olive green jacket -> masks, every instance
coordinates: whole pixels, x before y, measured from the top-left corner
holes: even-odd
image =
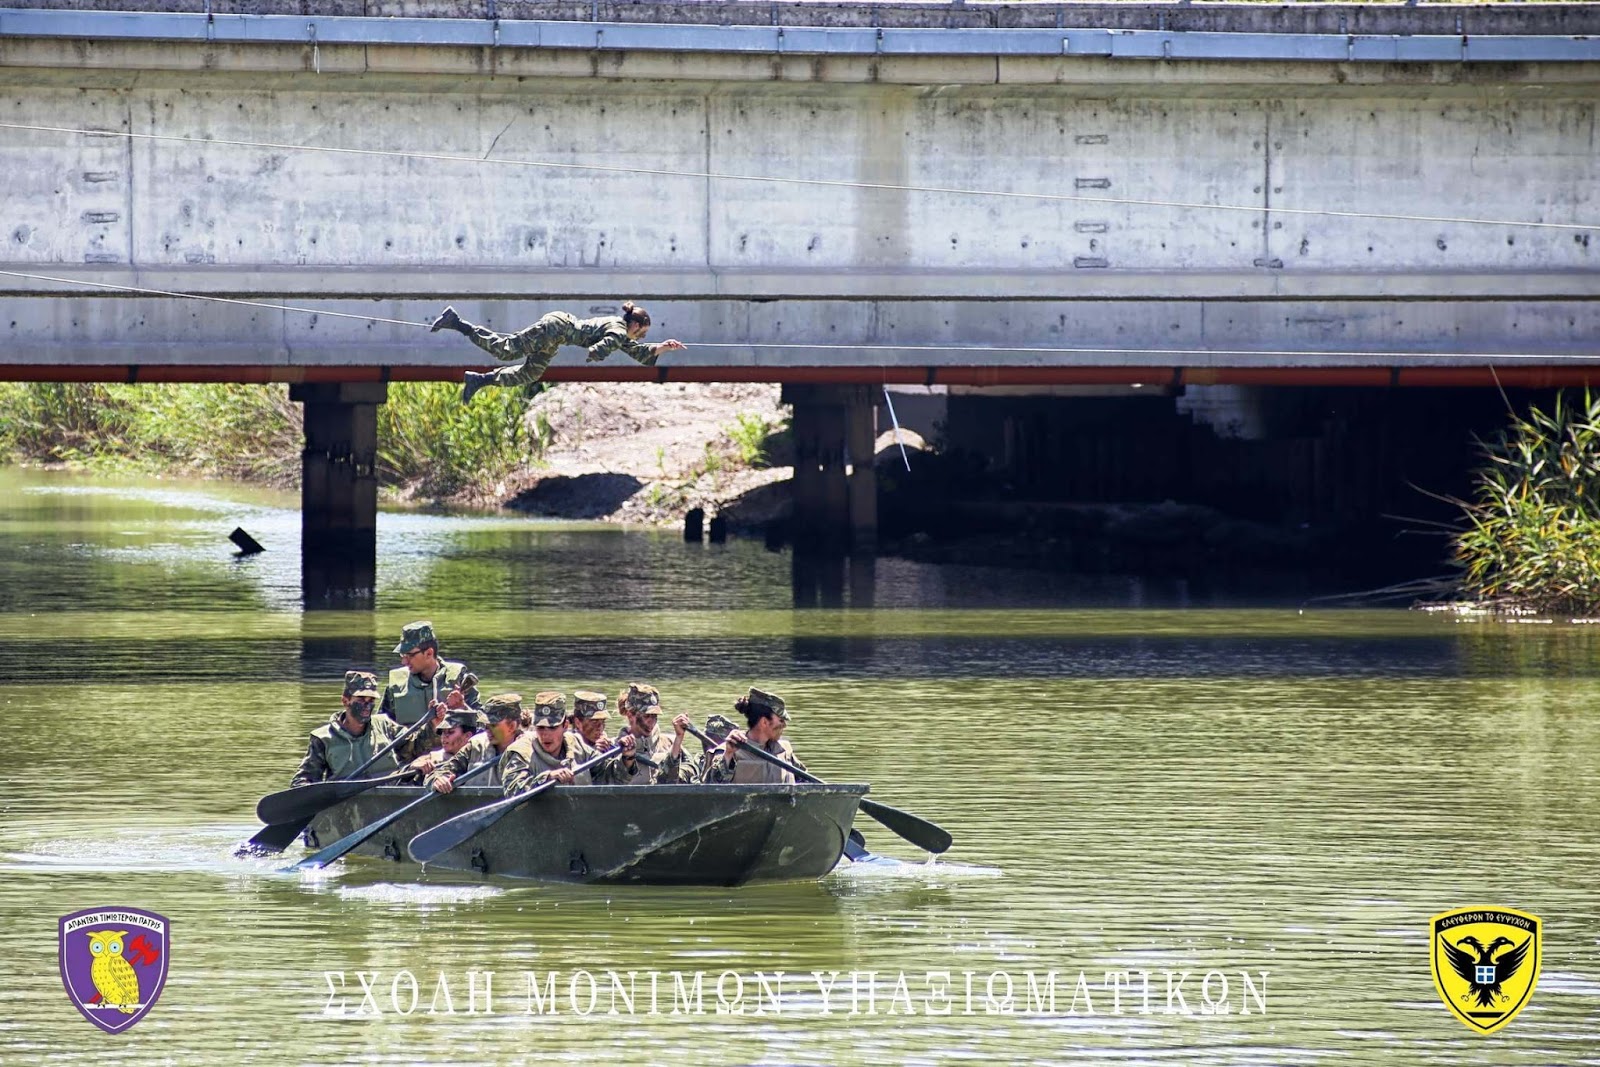
[[[398,728],[389,720],[373,716],[364,732],[359,736],[351,734],[340,723],[345,713],[341,710],[331,716],[329,722],[311,732],[307,753],[290,784],[296,787],[306,784],[345,777],[368,760],[374,752],[386,745],[398,734]],[[376,777],[396,770],[400,764],[392,750],[371,767],[364,775]]]
[[[480,731],[472,736],[466,745],[427,776],[425,784],[431,786],[446,774],[456,778],[500,754],[500,762],[486,774],[475,777],[468,785],[501,786],[507,766],[506,753],[498,753],[486,731]],[[508,747],[507,752],[522,735],[518,735]]]
[[[725,747],[712,759],[707,782],[741,784],[795,784],[795,775],[744,750],[737,750],[733,762],[728,762]],[[790,743],[784,739],[767,742],[764,747],[766,751],[804,770],[806,766],[797,758]]]
[[[402,729],[427,716],[429,703],[436,698],[442,702],[466,668],[464,664],[456,661],[441,660],[439,669],[432,681],[426,682],[404,666],[391,669],[378,711]],[[440,745],[435,725],[430,722],[400,746],[399,756],[402,762],[409,762]],[[480,708],[478,689],[474,688],[464,691],[463,697],[468,707]]]
[[[634,735],[637,752],[655,763],[654,767],[637,760],[635,769],[631,774],[626,770],[621,754],[603,767],[608,772],[604,784],[640,785],[657,784],[696,784],[700,779],[698,768],[694,759],[685,750],[676,757],[669,756],[673,746],[674,735],[666,731],[658,730],[649,735]]]
[[[569,732],[562,735],[563,749],[559,757],[549,754],[538,742],[536,735],[530,732],[522,735],[507,749],[502,759],[501,776],[504,794],[510,796],[525,792],[548,779],[550,771],[563,767],[570,769],[594,757],[596,753],[578,736]],[[604,771],[606,764],[602,763],[593,768],[578,772],[574,778],[574,785],[594,785],[591,770]]]

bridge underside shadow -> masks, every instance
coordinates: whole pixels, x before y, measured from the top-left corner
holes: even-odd
[[[912,473],[885,466],[880,538],[891,549],[948,560],[1012,562],[1078,572],[1207,576],[1225,572],[1296,572],[1349,588],[1446,573],[1450,530],[1463,520],[1457,500],[1472,497],[1474,472],[1481,462],[1480,442],[1491,438],[1531,404],[1549,405],[1551,390],[1195,387],[1180,393],[1126,389],[1119,395],[1044,395],[1006,390],[970,390],[897,400],[902,421],[940,437],[941,452],[915,464]]]

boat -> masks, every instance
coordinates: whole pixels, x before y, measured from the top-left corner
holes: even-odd
[[[870,788],[865,784],[590,786],[557,788],[518,807],[471,839],[431,859],[430,866],[500,876],[566,883],[727,886],[820,878],[838,865],[859,804]],[[498,787],[466,785],[420,806],[357,847],[353,853],[411,863],[407,843],[419,833],[446,820],[503,797]],[[382,786],[369,789],[318,814],[307,831],[307,845],[318,848],[392,813],[423,795],[418,787]]]

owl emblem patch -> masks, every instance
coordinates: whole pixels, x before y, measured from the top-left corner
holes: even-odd
[[[88,1021],[108,1033],[121,1033],[142,1020],[159,999],[168,973],[169,921],[159,914],[130,908],[100,908],[76,912],[59,918],[58,949],[61,976],[71,1002]]]

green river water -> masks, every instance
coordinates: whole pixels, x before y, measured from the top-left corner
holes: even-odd
[[[1600,628],[1472,622],[1406,612],[1208,606],[1183,589],[881,560],[848,609],[794,609],[789,556],[750,543],[688,547],[674,535],[497,517],[384,513],[373,612],[301,612],[295,499],[174,481],[128,481],[0,470],[0,711],[9,725],[0,817],[0,1063],[927,1063],[955,1062],[1600,1064]],[[752,681],[782,693],[795,713],[789,739],[824,779],[871,782],[874,797],[944,824],[957,846],[933,864],[863,817],[870,847],[907,865],[841,869],[818,883],[727,889],[549,887],[358,860],[309,878],[228,854],[253,829],[256,797],[286,785],[311,730],[334,708],[346,666],[388,667],[401,623],[431,617],[450,657],[467,660],[491,691],[657,683],[670,710],[721,711]],[[1429,917],[1479,903],[1532,911],[1546,923],[1542,976],[1530,1005],[1500,1034],[1474,1035],[1441,1005],[1430,978]],[[57,917],[98,905],[153,909],[173,923],[167,987],[150,1015],[125,1034],[103,1035],[73,1010],[57,973]],[[686,1014],[672,996],[672,972],[703,979],[704,1014]],[[556,1011],[529,1012],[528,973],[558,976]],[[1105,974],[1149,973],[1149,1013],[1139,986],[1114,1003]],[[241,523],[270,550],[240,561],[223,538]],[[637,1000],[611,1013],[610,976],[632,972]],[[755,976],[782,972],[779,1007],[755,997]],[[467,999],[470,972],[492,973],[490,1005]],[[344,1015],[330,1011],[329,972],[344,974]],[[373,984],[378,1015],[363,1003],[357,971]],[[1201,1011],[1205,973],[1211,993],[1227,1013]]]

